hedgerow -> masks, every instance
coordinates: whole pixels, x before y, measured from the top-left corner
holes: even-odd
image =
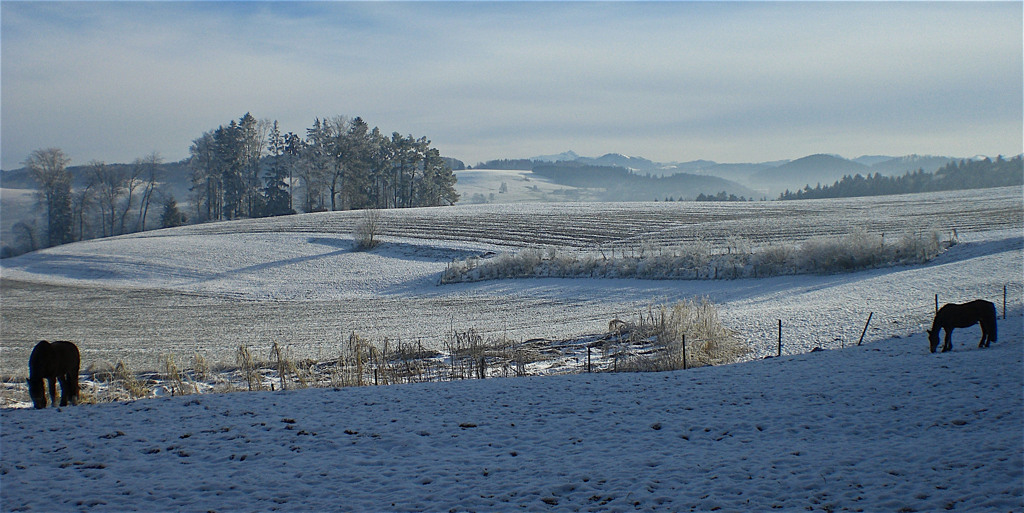
[[[512,253],[503,253],[491,258],[469,258],[451,262],[441,276],[441,283],[473,282],[482,280],[549,277],[570,278],[699,279],[731,279],[803,274],[827,274],[890,266],[919,264],[929,261],[957,242],[954,236],[944,241],[936,231],[885,238],[884,234],[871,234],[864,230],[857,230],[841,237],[816,238],[793,244],[771,244],[755,247],[742,240],[732,241],[724,248],[715,249],[703,242],[674,247],[654,247],[643,245],[631,249],[566,252],[554,248],[542,249],[531,248]]]

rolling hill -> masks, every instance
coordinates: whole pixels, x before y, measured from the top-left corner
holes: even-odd
[[[830,184],[846,175],[865,174],[871,171],[869,167],[837,156],[822,154],[818,154],[801,158],[775,167],[762,170],[752,175],[749,179],[754,183],[776,189],[783,188],[795,189],[809,184],[813,187],[817,183]]]
[[[83,368],[122,360],[135,369],[159,369],[161,358],[206,354],[212,368],[231,370],[241,345],[263,360],[279,344],[296,358],[331,362],[355,332],[371,341],[443,346],[446,334],[474,329],[483,339],[546,340],[605,332],[609,319],[633,319],[678,298],[707,297],[720,306],[722,322],[751,346],[751,353],[738,364],[660,373],[606,373],[176,396],[42,410],[1,409],[0,504],[5,511],[112,510],[116,511],[215,510],[499,511],[716,510],[1015,511],[1022,503],[1022,383],[1024,222],[1018,187],[963,192],[838,200],[720,204],[666,203],[589,203],[478,205],[384,211],[383,244],[372,251],[353,251],[351,234],[360,212],[332,212],[204,224],[70,244],[2,261],[0,354],[6,394],[24,398],[24,361],[38,338],[76,340],[83,352]],[[440,286],[436,279],[452,259],[541,246],[551,255],[601,246],[617,252],[704,243],[728,252],[742,239],[778,248],[863,227],[895,237],[936,225],[959,231],[960,243],[927,264],[836,274],[729,280],[523,279]],[[999,338],[988,349],[977,349],[978,327],[956,330],[953,353],[929,354],[924,331],[930,326],[936,294],[945,303],[984,297],[1000,305]],[[777,355],[780,320],[784,345]]]

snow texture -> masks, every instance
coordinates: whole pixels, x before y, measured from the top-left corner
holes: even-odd
[[[858,347],[677,372],[496,379],[394,386],[189,396],[43,410],[3,410],[0,502],[4,511],[631,511],[1021,511],[1023,507],[1021,317],[1004,322],[1000,340],[984,350],[960,343],[952,353],[928,354],[919,340],[892,339]]]
[[[42,410],[0,410],[0,508],[4,511],[716,511],[1024,511],[1021,270],[1024,266],[1019,189],[973,194],[967,202],[935,196],[792,205],[832,215],[884,219],[888,208],[909,208],[891,217],[891,226],[929,221],[912,212],[963,205],[956,218],[962,243],[928,264],[843,274],[712,281],[576,280],[542,279],[436,286],[437,277],[451,258],[522,244],[540,234],[583,244],[586,234],[486,233],[489,228],[442,221],[493,214],[492,206],[387,213],[388,222],[424,227],[424,236],[389,237],[373,252],[351,252],[351,239],[329,224],[344,218],[335,214],[209,225],[69,245],[4,261],[4,277],[26,282],[200,295],[222,301],[356,304],[388,298],[394,311],[381,314],[384,335],[460,323],[521,336],[601,331],[611,316],[628,317],[650,303],[705,295],[722,306],[721,318],[755,346],[751,361],[727,366],[648,374],[589,374],[356,388],[197,395]],[[1000,319],[999,339],[988,349],[977,349],[978,327],[956,330],[952,353],[929,354],[923,332],[930,325],[934,293],[947,303],[983,297],[1001,305],[1003,285],[1008,286],[1008,320]],[[616,216],[649,215],[648,224],[671,212],[666,206],[557,207],[585,212],[548,221],[570,225],[601,215],[614,230]],[[552,209],[514,205],[494,216],[543,223]],[[786,319],[784,357],[761,359],[776,351],[777,319]],[[812,224],[805,211],[776,233],[795,233]],[[1002,200],[1003,220],[991,231],[992,214],[976,212]],[[752,207],[713,207],[701,212],[737,215]],[[875,313],[863,346],[856,346],[865,319]],[[5,338],[5,358],[25,362]],[[451,305],[475,312],[456,320]],[[413,301],[418,315],[399,315]],[[664,227],[663,233],[686,229],[682,224]],[[500,316],[489,309],[508,304]]]

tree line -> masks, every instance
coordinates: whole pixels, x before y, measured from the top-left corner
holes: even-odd
[[[452,205],[459,199],[454,187],[456,179],[448,160],[443,158],[426,137],[415,138],[395,132],[388,136],[375,127],[371,129],[360,117],[349,119],[341,116],[315,120],[303,138],[292,132],[282,133],[277,121],[258,121],[248,113],[240,119],[206,132],[191,143],[189,162],[193,204],[198,221],[285,215],[301,210],[306,212],[374,208],[397,208]]]
[[[927,173],[922,169],[899,176],[884,176],[879,173],[865,176],[858,174],[852,176],[847,175],[830,186],[823,186],[819,184],[812,189],[808,184],[803,190],[791,191],[787,190],[779,196],[781,200],[853,197],[984,188],[1007,186],[1024,186],[1024,165],[1021,154],[1008,160],[999,155],[996,159],[966,160],[953,161],[932,173]]]
[[[125,165],[93,161],[76,170],[74,181],[68,166],[72,160],[59,148],[36,149],[23,164],[37,186],[39,202],[44,211],[41,228],[32,218],[13,224],[14,243],[3,246],[3,257],[70,242],[198,222],[332,210],[417,207],[451,205],[458,201],[452,164],[461,162],[442,157],[426,137],[403,136],[397,131],[388,136],[375,127],[371,129],[360,117],[350,119],[341,116],[315,120],[304,136],[282,132],[277,121],[258,120],[249,113],[205,133],[191,142],[188,159],[178,164],[165,164],[157,152]],[[182,210],[169,186],[168,166],[187,170],[190,208]]]
[[[22,219],[12,226],[14,244],[4,245],[2,257],[85,239],[117,235],[143,230],[154,225],[158,210],[162,207],[164,214],[157,221],[162,225],[185,224],[185,216],[177,211],[174,199],[161,188],[164,179],[162,158],[154,152],[131,163],[109,165],[100,161],[92,161],[80,168],[76,188],[68,165],[71,160],[60,148],[46,148],[33,151],[24,163],[29,175],[38,186],[37,197],[44,211],[43,218],[45,226],[37,227],[34,219]]]

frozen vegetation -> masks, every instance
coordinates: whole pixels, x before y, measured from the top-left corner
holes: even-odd
[[[903,235],[896,242],[887,242],[882,234],[876,235],[860,230],[838,237],[809,239],[800,244],[771,244],[752,249],[746,241],[734,240],[723,250],[699,240],[682,247],[657,247],[647,244],[616,254],[614,248],[592,252],[559,253],[556,248],[523,250],[515,253],[503,253],[492,258],[473,257],[454,262],[447,268],[441,278],[442,283],[468,282],[495,279],[551,277],[568,278],[703,279],[759,278],[794,274],[847,272],[878,267],[926,263],[956,242],[955,238],[943,241],[937,231]]]

